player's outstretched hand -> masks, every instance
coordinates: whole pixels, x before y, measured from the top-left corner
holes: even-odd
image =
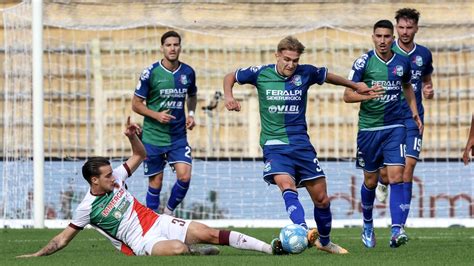
[[[170,122],[171,120],[176,119],[176,117],[172,115],[169,114],[170,110],[169,109],[161,112],[157,112],[156,115],[155,119],[159,121],[161,123],[165,123],[165,124]]]
[[[235,111],[239,112],[241,109],[240,103],[233,98],[227,97],[225,97],[225,107],[230,111]]]
[[[196,125],[195,120],[193,116],[188,116],[186,119],[186,128],[190,130],[192,130],[195,126]]]
[[[385,91],[383,87],[377,84],[370,88],[363,82],[358,82],[357,84],[356,82],[357,88],[356,92],[361,95],[368,96],[363,100],[368,100],[378,98],[384,95]]]
[[[134,123],[135,124],[131,124],[130,117],[131,116],[128,116],[126,125],[126,129],[125,129],[124,133],[127,137],[131,137],[135,135],[139,135],[141,133],[141,129],[139,125]]]

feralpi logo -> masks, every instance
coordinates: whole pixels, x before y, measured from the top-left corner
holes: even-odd
[[[267,100],[284,101],[300,101],[302,97],[303,92],[301,89],[289,90],[272,90],[270,89],[265,91]]]
[[[287,90],[289,91],[283,90],[266,90],[266,95],[279,96],[301,96],[302,94],[302,90]]]
[[[378,85],[382,86],[385,90],[385,91],[396,90],[401,90],[401,81],[371,81],[372,87],[376,85]]]
[[[122,187],[114,196],[111,201],[110,201],[106,207],[102,212],[102,216],[108,216],[108,215],[112,209],[113,209],[117,202],[121,199],[125,192],[125,191]]]
[[[297,105],[272,105],[268,107],[268,111],[269,113],[288,114],[298,114],[299,112],[299,106]]]
[[[167,95],[185,95],[187,92],[187,88],[172,88],[168,89],[164,89],[160,90],[160,96]]]

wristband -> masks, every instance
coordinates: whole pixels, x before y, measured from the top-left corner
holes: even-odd
[[[193,112],[192,110],[188,112],[188,116],[193,117],[194,117],[194,110]]]

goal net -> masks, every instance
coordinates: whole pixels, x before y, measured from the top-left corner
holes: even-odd
[[[262,178],[263,164],[258,143],[260,125],[256,90],[250,86],[235,86],[234,91],[242,106],[241,113],[227,112],[223,104],[222,85],[224,75],[238,68],[275,62],[274,52],[279,39],[294,34],[307,48],[300,62],[328,67],[330,72],[346,77],[355,59],[373,47],[371,39],[372,25],[379,19],[393,19],[395,11],[403,6],[386,3],[368,3],[361,8],[357,1],[342,4],[337,1],[322,3],[307,3],[296,1],[265,3],[246,1],[102,1],[44,1],[43,65],[44,69],[44,153],[45,159],[44,194],[46,227],[56,226],[71,219],[73,211],[89,188],[81,174],[81,166],[88,157],[98,155],[110,157],[116,166],[130,154],[130,147],[122,132],[128,115],[141,124],[143,119],[131,111],[131,100],[141,70],[162,58],[160,51],[160,36],[172,28],[183,36],[181,60],[196,69],[198,93],[197,127],[187,133],[194,157],[191,187],[184,201],[177,209],[176,215],[184,218],[203,219],[217,226],[281,226],[289,223],[280,192],[275,186],[267,186]],[[422,158],[415,171],[414,193],[408,226],[446,226],[454,224],[472,225],[474,166],[463,166],[460,158],[467,139],[471,116],[474,111],[474,59],[472,7],[468,0],[452,3],[422,1],[410,6],[421,11],[420,29],[416,41],[432,50],[435,70],[433,74],[434,100],[425,100],[425,129]],[[2,152],[0,192],[0,227],[31,226],[33,193],[32,34],[31,3],[26,1],[3,10],[3,48],[1,53],[4,72],[0,105],[3,111]],[[360,225],[361,217],[359,189],[363,179],[361,170],[355,169],[354,159],[356,144],[358,105],[343,103],[343,88],[326,84],[309,89],[307,119],[311,140],[325,169],[335,226]],[[148,181],[141,166],[128,182],[129,190],[144,203]],[[386,226],[390,220],[388,203],[377,203],[375,212],[376,226]],[[176,176],[166,167],[161,202],[165,204]],[[306,191],[300,190],[300,198],[307,212],[307,221],[314,226],[311,201]],[[428,219],[436,219],[437,223],[430,223]]]

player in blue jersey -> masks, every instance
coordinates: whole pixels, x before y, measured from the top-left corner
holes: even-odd
[[[420,15],[416,9],[404,8],[396,11],[396,27],[398,38],[392,46],[392,50],[396,53],[408,58],[411,64],[411,81],[414,91],[419,114],[422,122],[424,123],[424,110],[422,102],[423,95],[425,99],[432,99],[434,95],[432,80],[431,75],[433,71],[432,60],[432,55],[429,49],[414,42],[415,36],[418,30],[418,23]],[[412,113],[406,101],[402,101],[403,106],[406,131],[406,161],[403,176],[404,199],[403,203],[405,207],[404,218],[402,224],[404,227],[409,213],[412,195],[412,186],[414,170],[421,152],[423,135],[419,131],[412,117]],[[387,183],[388,183],[386,171],[381,171],[381,178],[376,191],[376,196],[379,201],[384,201],[388,194]]]
[[[361,204],[363,215],[363,224],[362,241],[366,247],[370,248],[374,247],[376,243],[373,225],[373,207],[379,171],[386,166],[391,189],[390,204],[390,210],[392,222],[390,246],[397,247],[409,240],[402,228],[402,223],[404,214],[403,195],[403,172],[405,161],[404,151],[406,131],[404,123],[405,111],[401,103],[402,90],[412,112],[414,122],[421,134],[423,129],[423,125],[418,113],[415,96],[410,82],[411,76],[411,67],[408,58],[395,53],[391,49],[393,38],[393,24],[387,20],[381,20],[374,25],[372,38],[374,43],[375,49],[363,55],[355,61],[349,76],[353,82],[365,82],[369,87],[378,84],[384,87],[385,95],[377,99],[367,100],[361,95],[347,87],[344,96],[344,102],[360,102],[359,121],[359,129],[357,139],[357,154],[356,167],[364,169],[364,181],[361,187]]]
[[[226,75],[224,79],[225,107],[230,111],[240,111],[241,107],[239,102],[233,96],[232,89],[235,83],[244,84],[251,84],[256,87],[258,94],[261,125],[260,144],[262,149],[265,164],[263,174],[264,180],[270,184],[276,184],[281,190],[287,212],[292,222],[308,228],[306,224],[304,210],[298,198],[297,187],[305,187],[311,197],[314,204],[314,217],[318,229],[312,229],[308,233],[310,243],[319,249],[330,253],[343,254],[349,251],[329,241],[332,218],[329,199],[327,194],[325,174],[318,161],[317,154],[309,139],[305,116],[308,90],[313,83],[321,85],[325,82],[353,88],[361,93],[371,93],[367,98],[374,98],[379,96],[362,83],[355,83],[344,78],[328,72],[326,67],[319,68],[312,65],[299,65],[299,59],[305,48],[296,38],[289,36],[280,41],[277,48],[276,57],[276,64],[243,68],[237,70]]]
[[[194,116],[197,100],[195,78],[195,71],[188,65],[178,60],[181,50],[181,36],[174,31],[168,31],[161,36],[161,51],[163,55],[163,59],[146,68],[141,76],[132,101],[132,110],[144,116],[143,132],[142,139],[148,154],[144,162],[144,171],[149,180],[146,202],[147,207],[157,211],[160,204],[160,194],[162,186],[164,168],[167,162],[176,173],[177,179],[173,187],[167,204],[164,209],[164,213],[171,214],[184,198],[190,185],[192,163],[191,150],[187,141],[186,130],[192,130],[195,125]],[[185,103],[188,111],[187,117],[185,111]]]

